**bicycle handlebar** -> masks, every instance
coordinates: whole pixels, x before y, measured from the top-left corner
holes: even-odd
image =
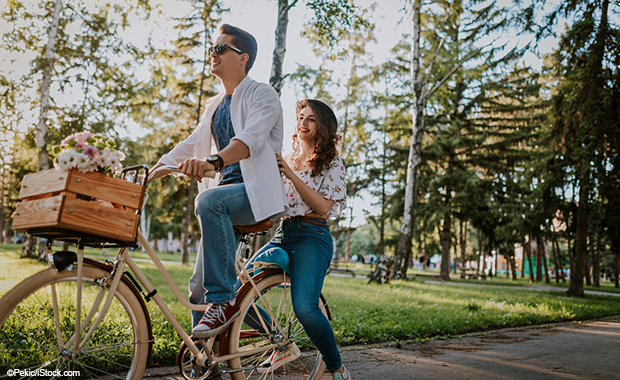
[[[181,170],[178,169],[176,166],[164,165],[156,168],[149,172],[148,178],[146,184],[147,187],[153,180],[171,174],[183,174]],[[216,172],[211,170],[212,171],[205,171],[202,177],[215,178]]]

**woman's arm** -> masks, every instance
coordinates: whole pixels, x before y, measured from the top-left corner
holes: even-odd
[[[291,182],[303,200],[312,210],[323,218],[327,218],[327,214],[335,201],[326,199],[303,182],[292,170],[281,155],[276,154],[277,161],[280,172],[284,174]]]

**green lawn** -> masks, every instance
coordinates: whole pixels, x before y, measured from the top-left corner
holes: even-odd
[[[369,268],[354,268],[360,273],[356,278],[327,276],[324,291],[334,318],[332,324],[339,344],[344,345],[413,340],[423,340],[439,337],[455,336],[473,332],[505,327],[578,320],[585,320],[620,314],[620,299],[610,296],[588,296],[584,298],[568,298],[564,292],[550,291],[530,291],[524,288],[527,284],[526,280],[520,280],[516,284],[503,278],[483,281],[479,280],[456,280],[449,286],[424,283],[422,277],[412,281],[394,281],[388,285],[368,284],[363,272],[368,273]],[[46,267],[46,265],[29,259],[19,259],[18,246],[0,245],[0,267],[5,268],[0,276],[0,296],[21,279]],[[172,364],[180,340],[153,302],[148,302],[156,340],[153,355],[153,364]],[[139,262],[138,264],[184,326],[189,330],[190,326],[189,312],[181,305],[151,263]],[[193,265],[188,266],[168,264],[166,266],[185,294],[187,281],[193,272]],[[483,285],[475,287],[460,284],[461,281]],[[519,289],[505,285],[520,285]],[[614,290],[607,287],[596,290]]]

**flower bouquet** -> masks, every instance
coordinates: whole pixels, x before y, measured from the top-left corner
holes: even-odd
[[[136,242],[138,219],[145,192],[145,186],[110,176],[122,173],[123,168],[121,162],[126,155],[115,149],[115,141],[105,141],[101,136],[86,132],[80,132],[63,139],[60,146],[54,147],[53,152],[57,155],[54,161],[55,168],[26,175],[23,180],[19,196],[22,201],[16,207],[13,220],[13,229],[27,232],[32,235],[55,239],[71,239],[84,234],[97,241]]]
[[[121,163],[126,157],[124,153],[115,149],[116,145],[113,139],[104,141],[103,137],[87,131],[75,133],[62,140],[61,145],[53,147],[53,153],[57,156],[54,161],[54,167],[58,169],[69,170],[74,168],[83,173],[96,171],[101,173],[117,175],[121,173],[123,168]]]

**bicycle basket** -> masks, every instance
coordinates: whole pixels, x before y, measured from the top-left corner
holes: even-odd
[[[120,178],[114,178],[98,172],[82,173],[74,169],[68,171],[50,169],[25,176],[20,191],[19,198],[23,200],[17,204],[12,226],[14,230],[23,231],[33,235],[50,238],[63,237],[58,240],[69,239],[74,231],[76,236],[92,235],[96,240],[103,241],[109,239],[119,242],[136,242],[139,217],[146,188],[143,184],[132,183]],[[143,166],[125,169],[140,170]]]

